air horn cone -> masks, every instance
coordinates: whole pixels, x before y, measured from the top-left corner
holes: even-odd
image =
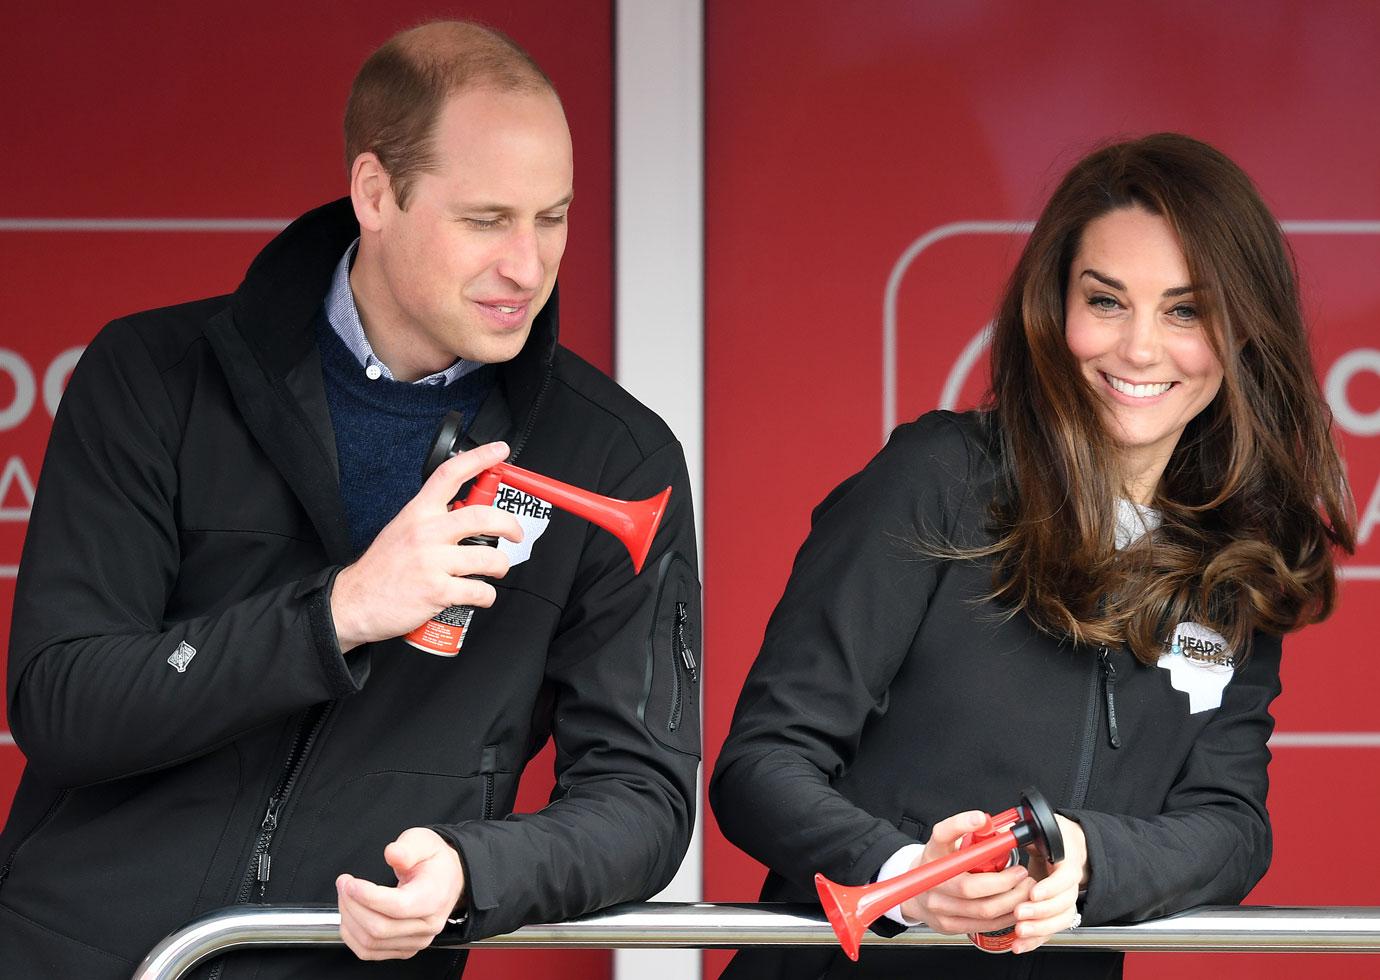
[[[857,922],[859,899],[851,893],[862,891],[862,888],[838,885],[821,874],[816,874],[814,879],[819,899],[828,920],[842,948],[851,960],[857,961],[859,957],[861,932],[866,926]]]
[[[815,885],[821,905],[841,947],[851,960],[858,960],[863,930],[886,911],[964,872],[1001,870],[1012,848],[1035,845],[1052,864],[1062,860],[1064,853],[1062,837],[1052,809],[1042,794],[1032,788],[1022,793],[1021,805],[989,818],[985,826],[969,836],[966,843],[956,851],[924,863],[894,878],[864,886],[844,886],[831,881],[821,874],[815,874]]]

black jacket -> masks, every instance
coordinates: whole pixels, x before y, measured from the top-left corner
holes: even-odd
[[[1279,640],[1257,636],[1249,659],[1225,687],[1220,708],[1190,713],[1188,695],[1174,688],[1170,671],[1140,664],[1126,649],[1107,656],[1041,634],[1023,615],[1005,619],[983,598],[991,589],[990,563],[926,559],[919,543],[983,544],[995,469],[981,418],[936,412],[897,430],[882,453],[821,503],[743,692],[711,785],[710,799],[725,835],[771,869],[762,898],[777,901],[814,901],[813,873],[847,884],[865,884],[900,846],[927,838],[936,821],[966,809],[1005,810],[1032,784],[1085,830],[1092,874],[1082,912],[1086,925],[1155,917],[1198,904],[1239,902],[1269,865],[1270,835],[1265,805],[1269,704],[1278,691]],[[1019,957],[968,950],[903,951],[865,947],[857,969],[830,952],[740,955],[730,976],[976,976],[1099,976],[1119,972],[1120,955],[1047,951]],[[1113,698],[1119,747],[1111,747],[1108,701]]]
[[[492,608],[478,611],[461,655],[448,661],[391,640],[340,655],[327,603],[334,574],[352,559],[337,483],[334,441],[312,329],[336,263],[358,232],[347,200],[307,213],[264,249],[234,295],[135,315],[107,326],[83,355],[55,417],[17,585],[8,679],[9,721],[28,762],[0,843],[0,946],[7,975],[124,977],[157,940],[198,914],[238,902],[333,902],[340,871],[392,884],[382,848],[406,827],[431,824],[459,848],[468,877],[470,939],[654,894],[674,874],[691,832],[699,751],[697,675],[686,666],[698,648],[699,598],[691,504],[681,448],[663,422],[606,377],[557,344],[555,295],[471,426],[475,440],[507,439],[520,465],[603,494],[638,500],[673,485],[671,503],[640,576],[615,538],[557,510],[527,561],[512,568]],[[538,814],[510,816],[520,771],[550,733],[556,738],[558,782],[551,803]],[[322,975],[451,976],[458,953],[441,951],[379,968],[330,953],[309,969]],[[296,955],[229,956],[225,976],[280,976]],[[255,881],[268,823],[268,882]]]

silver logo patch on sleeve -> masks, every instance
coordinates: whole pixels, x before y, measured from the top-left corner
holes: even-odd
[[[197,650],[185,641],[181,641],[167,661],[179,673],[184,673],[188,665],[196,654]]]

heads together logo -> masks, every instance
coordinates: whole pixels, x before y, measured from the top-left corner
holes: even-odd
[[[1224,689],[1233,676],[1233,656],[1222,636],[1211,629],[1192,622],[1184,622],[1175,627],[1167,642],[1167,651],[1160,657],[1157,666],[1169,671],[1171,684],[1177,690],[1187,693],[1189,697],[1189,713],[1196,713],[1220,706]]]
[[[985,384],[985,360],[991,337],[991,324],[983,320],[1002,287],[996,280],[984,292],[953,276],[942,246],[945,241],[975,238],[991,245],[1006,275],[1033,221],[963,221],[937,226],[920,235],[898,256],[889,273],[884,294],[882,332],[882,443],[899,422],[931,407],[958,410],[975,406]],[[1343,295],[1304,292],[1306,312],[1323,311],[1312,319],[1315,357],[1325,397],[1334,414],[1336,430],[1345,448],[1358,512],[1358,553],[1338,570],[1343,579],[1380,581],[1380,535],[1380,441],[1380,409],[1367,399],[1380,375],[1380,349],[1374,349],[1368,336],[1325,320],[1327,310],[1341,310],[1355,322],[1355,312],[1380,306],[1379,281],[1346,277]],[[1280,223],[1298,252],[1306,291],[1312,283],[1317,291],[1326,277],[1309,276],[1310,266],[1327,267],[1328,250],[1368,250],[1365,254],[1380,253],[1380,220],[1307,221],[1293,220]],[[946,372],[943,357],[900,360],[902,346],[914,351],[921,342],[911,340],[911,331],[924,331],[923,349],[940,354],[947,340],[951,360]],[[923,289],[924,309],[917,309],[913,296]],[[974,306],[963,298],[981,292]],[[907,309],[902,312],[903,292]]]
[[[537,539],[541,537],[549,524],[553,508],[551,504],[531,494],[504,484],[500,484],[493,503],[494,507],[514,515],[522,528],[524,535],[522,542],[515,543],[499,538],[498,548],[508,557],[511,567],[527,560]]]

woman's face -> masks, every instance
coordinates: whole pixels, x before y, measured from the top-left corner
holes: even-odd
[[[1165,219],[1138,207],[1115,210],[1087,224],[1070,268],[1065,320],[1066,342],[1099,400],[1103,422],[1123,450],[1124,477],[1134,498],[1147,503],[1183,430],[1217,395],[1224,371],[1209,341],[1179,241]]]

